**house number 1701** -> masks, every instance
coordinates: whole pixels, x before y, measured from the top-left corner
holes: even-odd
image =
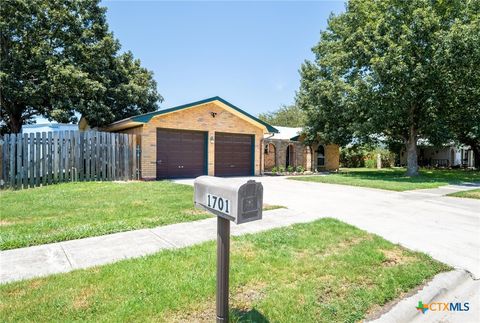
[[[207,194],[207,207],[221,212],[226,214],[230,214],[230,208],[231,208],[230,204],[230,200],[210,194]]]

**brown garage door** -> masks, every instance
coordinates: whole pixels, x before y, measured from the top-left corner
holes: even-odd
[[[253,174],[253,156],[254,136],[250,135],[223,133],[215,133],[215,176],[249,176]]]
[[[206,152],[207,132],[164,129],[157,129],[157,179],[172,178],[184,178],[195,177],[207,174],[207,156]]]

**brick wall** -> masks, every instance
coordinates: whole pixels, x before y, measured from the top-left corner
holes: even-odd
[[[331,145],[324,145],[325,157],[325,165],[323,169],[331,171],[334,170],[338,170],[339,166],[339,154],[340,156],[339,146],[334,144],[329,144]],[[317,153],[316,153],[318,145],[312,147],[314,148],[313,161],[313,169],[316,170],[317,168]]]
[[[303,166],[306,170],[315,171],[317,168],[317,155],[316,151],[319,144],[313,145],[314,151],[312,156],[310,147],[306,146],[300,141],[294,141],[283,139],[272,139],[265,140],[265,144],[271,144],[275,146],[275,152],[276,158],[274,159],[277,167],[282,166],[286,167],[287,148],[289,145],[293,145],[294,157],[294,166]],[[325,167],[322,169],[329,170],[337,170],[339,167],[339,145],[324,145],[325,149]],[[273,166],[269,167],[272,163],[271,156],[265,155],[265,166],[266,170],[270,170]]]
[[[260,155],[264,153],[260,143],[263,138],[263,129],[258,127],[221,107],[214,103],[209,103],[204,105],[182,110],[167,114],[154,117],[146,124],[142,128],[141,142],[142,156],[141,160],[142,176],[143,179],[155,179],[156,175],[156,128],[182,129],[187,130],[208,131],[208,175],[214,175],[214,153],[215,145],[209,140],[217,132],[238,133],[255,135],[255,174],[259,175],[261,171],[260,162],[264,158]],[[211,116],[211,112],[216,113],[215,118]]]

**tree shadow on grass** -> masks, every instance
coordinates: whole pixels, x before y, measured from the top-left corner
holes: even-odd
[[[260,312],[257,309],[253,308],[249,310],[232,309],[230,313],[231,318],[230,320],[231,322],[246,323],[269,323],[270,321]]]

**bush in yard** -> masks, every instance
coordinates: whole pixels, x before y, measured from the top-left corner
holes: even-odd
[[[361,167],[365,167],[365,157],[366,153],[365,149],[361,146],[354,146],[350,147],[341,148],[340,153],[340,161],[341,167],[354,168]]]
[[[377,168],[377,154],[380,154],[382,163],[382,168],[394,166],[395,158],[395,154],[387,149],[364,146],[351,146],[353,147],[341,148],[340,155],[340,161],[341,167],[354,168],[362,167],[373,168]]]
[[[304,171],[304,167],[302,166],[297,166],[296,168],[296,172],[301,173],[305,172]]]
[[[285,167],[283,166],[279,166],[278,169],[279,174],[280,173],[284,173],[285,171]]]
[[[365,167],[368,168],[375,168],[376,166],[376,160],[374,159],[366,159],[365,162]]]
[[[277,173],[278,171],[277,167],[275,165],[271,170],[272,173]]]
[[[380,154],[381,160],[382,168],[386,168],[393,167],[395,162],[395,153],[394,153],[387,149],[381,148],[377,148],[367,153],[367,160],[373,160],[375,165],[371,168],[376,167],[377,167],[377,155]],[[366,165],[366,167],[370,167],[368,166]]]
[[[287,172],[292,173],[294,171],[294,167],[292,166],[288,166],[287,168]]]

